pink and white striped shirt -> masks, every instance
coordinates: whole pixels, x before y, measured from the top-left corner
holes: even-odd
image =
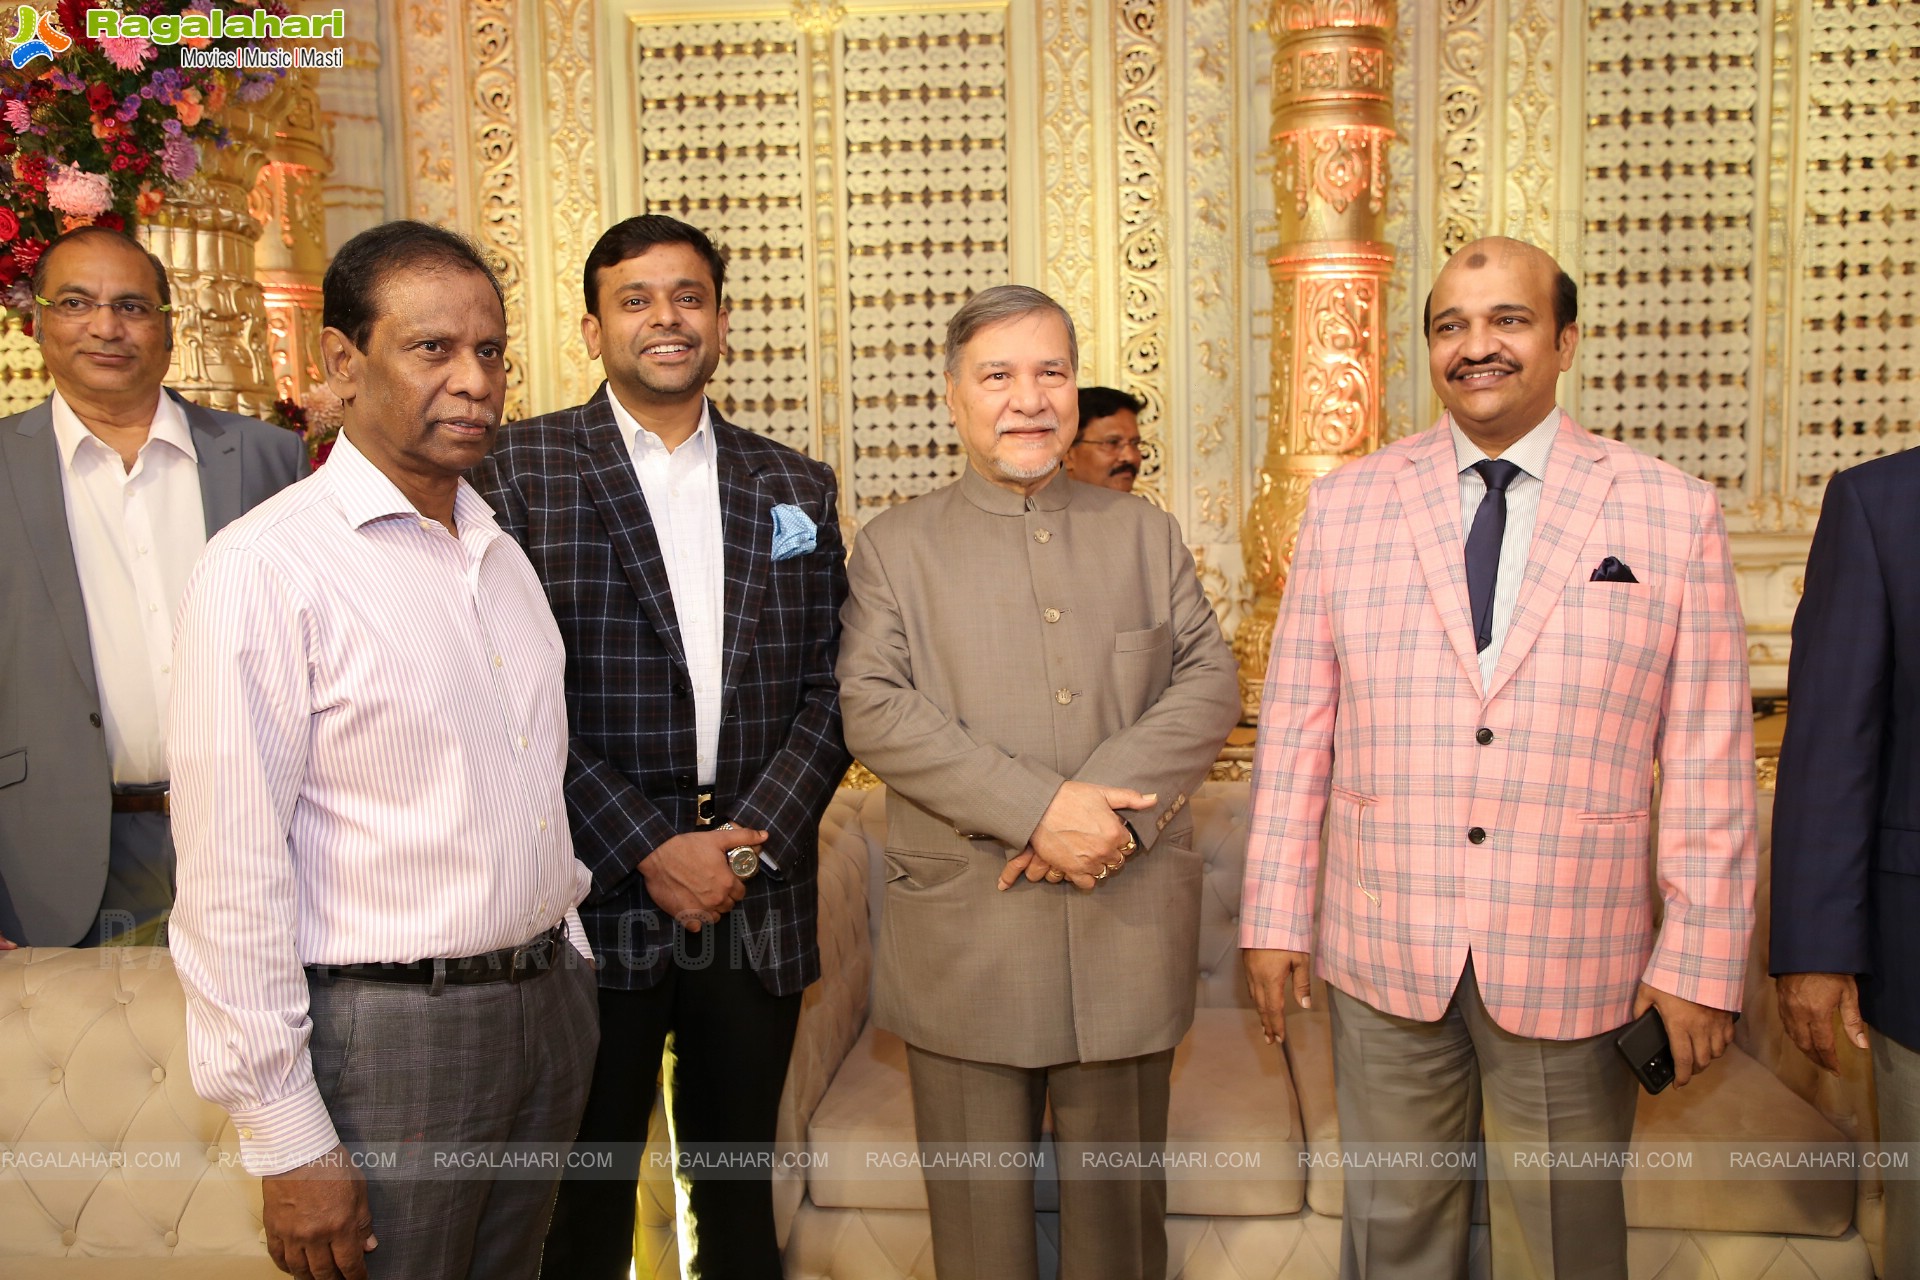
[[[169,748],[179,889],[169,932],[183,987],[195,1089],[234,1116],[247,1169],[259,1175],[289,1170],[331,1150],[338,1138],[312,1076],[304,967],[466,956],[520,944],[564,920],[576,949],[589,954],[576,912],[591,876],[573,854],[562,789],[567,753],[563,643],[530,562],[464,480],[454,502],[458,535],[422,515],[344,435],[324,468],[235,521],[212,540],[191,577],[176,633]]]

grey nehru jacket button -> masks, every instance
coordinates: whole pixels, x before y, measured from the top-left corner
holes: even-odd
[[[1046,622],[1050,624],[1059,622],[1062,616],[1062,611],[1056,608],[1047,608],[1043,613],[1043,617]]]
[[[1056,690],[1055,697],[1056,702],[1063,706],[1070,704],[1073,699],[1074,695],[1072,691],[1065,688]]]
[[[1050,542],[1052,535],[1051,531],[1045,528],[1039,528],[1034,531],[1033,536],[1035,541],[1042,544]]]

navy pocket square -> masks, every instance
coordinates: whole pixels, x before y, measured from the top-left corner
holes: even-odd
[[[1608,555],[1592,573],[1589,580],[1596,582],[1635,583],[1639,581],[1630,568],[1616,557]]]

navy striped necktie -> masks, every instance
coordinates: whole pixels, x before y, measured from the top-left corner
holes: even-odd
[[[1472,465],[1486,483],[1487,493],[1476,511],[1466,543],[1466,565],[1471,611],[1478,651],[1484,651],[1491,643],[1493,627],[1493,604],[1506,521],[1506,489],[1523,472],[1518,465],[1508,461],[1484,459]]]

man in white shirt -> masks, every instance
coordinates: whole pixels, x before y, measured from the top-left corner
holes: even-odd
[[[559,1162],[578,1125],[598,1038],[591,964],[576,910],[590,877],[573,855],[561,785],[568,751],[562,640],[528,560],[462,476],[491,446],[504,404],[506,323],[499,286],[470,244],[437,226],[395,221],[359,234],[339,250],[324,281],[322,348],[328,384],[346,406],[342,436],[323,469],[214,538],[190,582],[179,626],[171,742],[181,868],[172,947],[184,988],[195,1089],[234,1116],[246,1168],[263,1176],[263,1224],[274,1261],[297,1276],[530,1277],[536,1274]],[[369,1183],[355,1165],[371,1144],[398,1160]],[[517,1170],[495,1182],[447,1177],[475,1163]]]
[[[169,284],[163,264],[122,232],[90,225],[56,238],[34,267],[35,335],[55,390],[48,400],[0,422],[0,948],[159,940],[174,888],[164,724],[172,683],[171,626],[191,568],[211,534],[307,472],[305,449],[297,435],[252,419],[202,408],[162,388],[172,349]]]
[[[582,914],[600,960],[601,1050],[579,1140],[614,1154],[614,1173],[567,1179],[555,1210],[545,1269],[569,1280],[617,1280],[632,1267],[636,1179],[667,1035],[674,1035],[673,1124],[690,1181],[694,1275],[739,1280],[780,1276],[769,1179],[738,1176],[742,1149],[771,1143],[804,988],[820,974],[816,927],[817,826],[847,765],[833,667],[846,582],[831,468],[725,421],[705,392],[726,345],[725,258],[700,230],[670,217],[646,214],[610,227],[586,259],[583,333],[590,355],[603,360],[608,383],[586,404],[512,425],[473,479],[535,563],[567,643],[572,746],[566,793],[577,851],[594,880]]]

